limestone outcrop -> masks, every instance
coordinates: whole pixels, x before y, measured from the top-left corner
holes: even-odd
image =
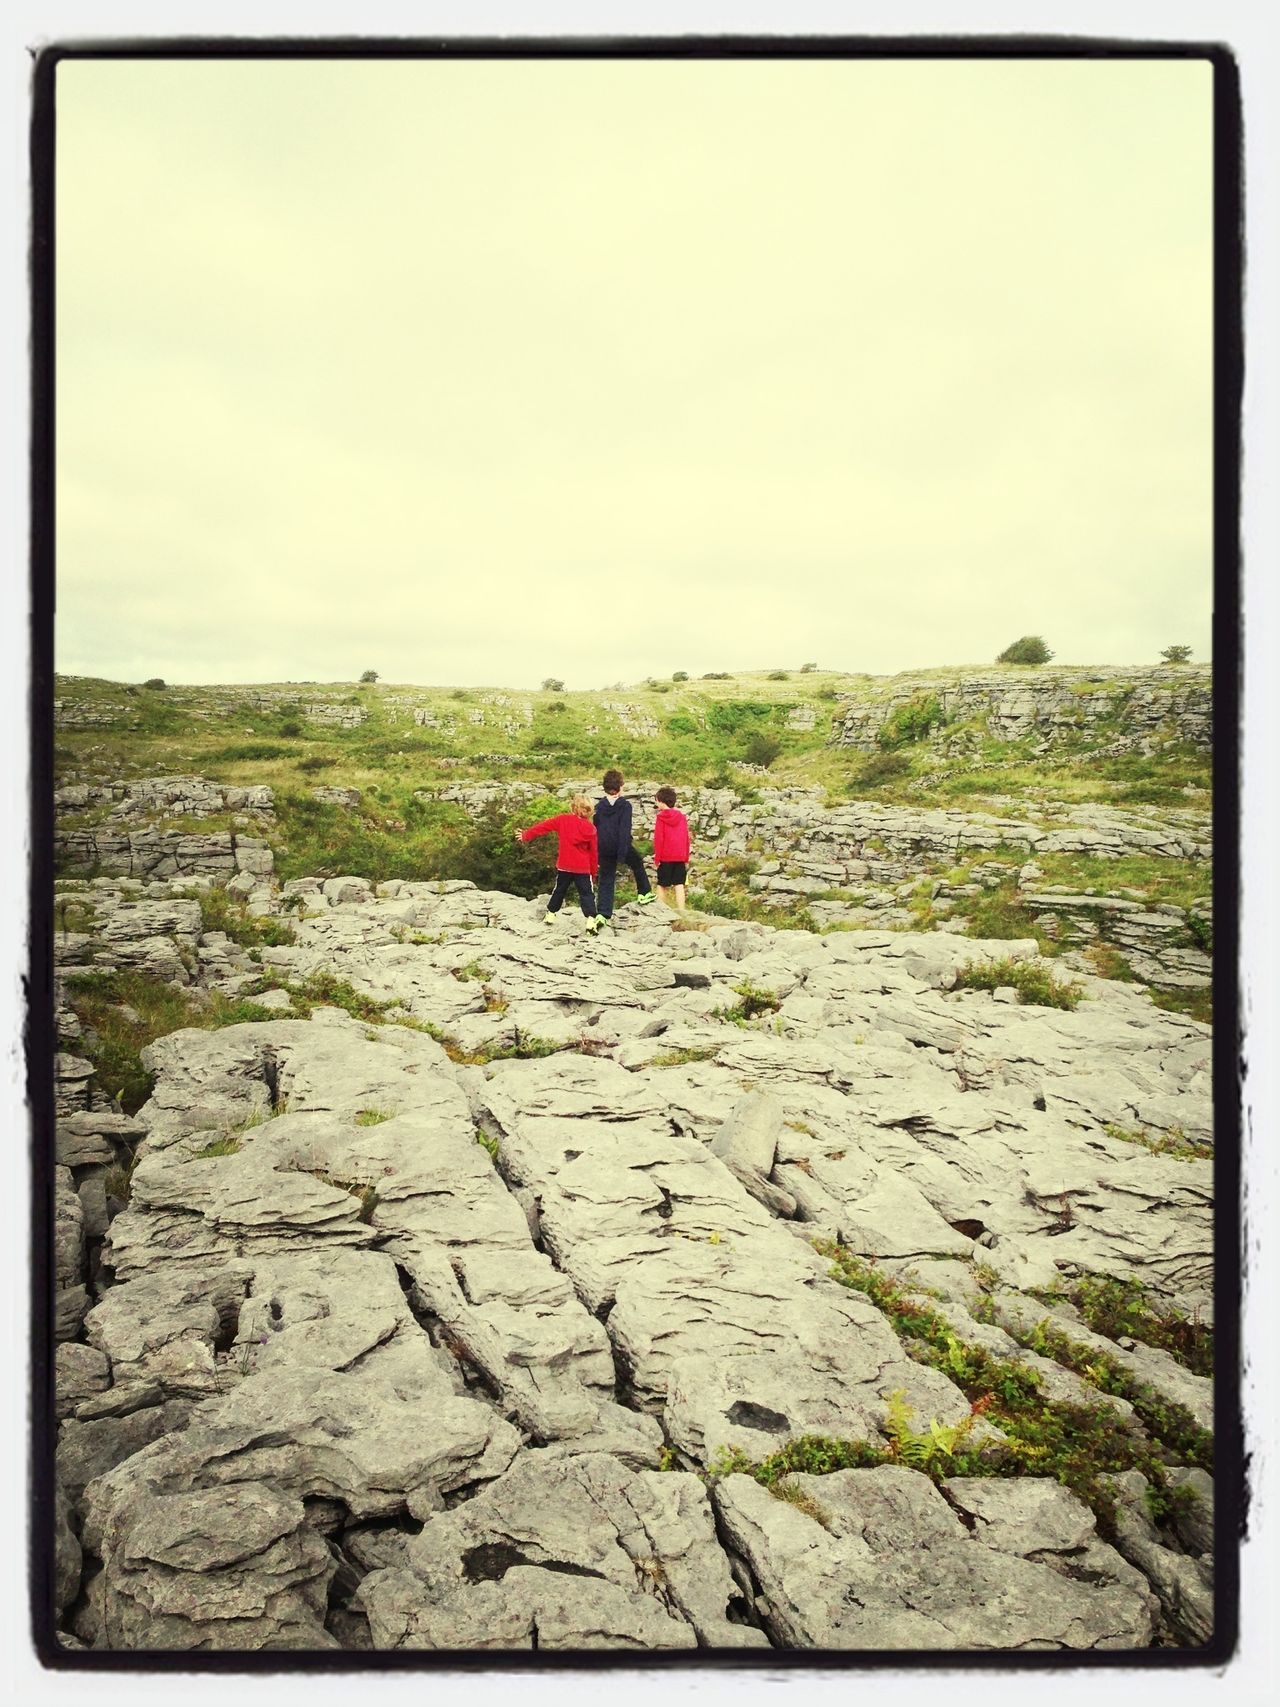
[[[1109,1340],[1074,1317],[1063,1293],[1082,1276],[1139,1280],[1158,1306],[1204,1321],[1212,1312],[1212,1174],[1208,1160],[1163,1152],[1162,1138],[1212,1145],[1209,1028],[1155,1006],[1141,988],[1086,975],[1075,1011],[1036,1007],[956,982],[966,965],[1035,959],[1036,943],[872,930],[825,935],[623,907],[609,936],[591,941],[567,914],[544,926],[541,903],[452,883],[303,878],[283,891],[264,876],[252,890],[253,911],[292,918],[295,941],[246,955],[165,884],[98,879],[91,928],[68,935],[58,969],[68,1053],[57,1145],[59,1597],[72,1638],[93,1649],[327,1648],[1117,1648],[1204,1640],[1212,1619],[1211,1527],[1191,1509],[1144,1528],[1141,1479],[1125,1483],[1113,1539],[1051,1475],[998,1473],[1009,1445],[951,1373],[919,1358],[871,1296],[840,1283],[814,1241],[832,1240],[946,1319],[957,1340],[1036,1371],[1062,1403],[1101,1402],[1096,1387],[1025,1343],[1042,1322],[1209,1429],[1212,1385],[1157,1348]],[[152,1091],[133,1116],[108,1108],[68,1006],[78,977],[115,966],[145,971],[184,992],[196,1023],[215,994],[248,997],[280,1017],[170,1031],[142,1052]],[[783,1476],[771,1489],[739,1469],[815,1437],[890,1451],[907,1416],[915,1430],[969,1440],[979,1473],[939,1480],[911,1462]],[[1203,1504],[1210,1478],[1170,1465]]]

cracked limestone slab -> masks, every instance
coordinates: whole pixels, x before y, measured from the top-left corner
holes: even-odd
[[[729,1359],[750,1359],[752,1383],[772,1395],[767,1360],[808,1362],[806,1417],[834,1407],[852,1424],[883,1417],[886,1396],[901,1387],[924,1412],[946,1423],[969,1413],[968,1401],[945,1378],[907,1359],[886,1320],[872,1305],[827,1279],[827,1264],[754,1201],[719,1159],[700,1144],[658,1126],[643,1100],[628,1101],[634,1077],[610,1062],[515,1062],[477,1087],[478,1103],[499,1134],[504,1169],[538,1195],[544,1239],[591,1308],[607,1314],[608,1333],[626,1367],[637,1404],[657,1414],[666,1405],[676,1369],[681,1368],[680,1444],[691,1458],[726,1438],[735,1393],[725,1387],[723,1367]],[[561,1072],[591,1106],[610,1100],[616,1116],[609,1122],[540,1112],[564,1104],[546,1089]],[[629,1121],[615,1117],[628,1106],[636,1112]]]
[[[731,1474],[712,1491],[726,1544],[744,1561],[756,1586],[755,1607],[778,1646],[911,1651],[940,1650],[1127,1649],[1145,1647],[1154,1630],[1154,1599],[1123,1560],[1094,1538],[1064,1552],[1062,1515],[1055,1505],[1037,1519],[1021,1506],[979,1535],[922,1473],[892,1466],[820,1476],[796,1475],[788,1480],[809,1502],[807,1511],[772,1495],[748,1476]],[[1079,1525],[1093,1527],[1087,1510]]]
[[[491,1487],[464,1505],[433,1517],[403,1548],[404,1566],[371,1571],[357,1591],[369,1618],[375,1649],[566,1648],[643,1649],[768,1646],[762,1632],[727,1616],[739,1594],[716,1536],[709,1500],[697,1477],[650,1471],[635,1473],[602,1454],[555,1460],[530,1452]]]

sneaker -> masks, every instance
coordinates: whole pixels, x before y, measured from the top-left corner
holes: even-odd
[[[598,934],[603,922],[599,914],[587,920],[586,929],[587,933],[594,936]]]
[[[651,890],[637,896],[636,904],[643,907],[655,903],[656,897]]]
[[[557,915],[551,911],[547,911],[544,916],[543,923],[546,924],[553,924]]]

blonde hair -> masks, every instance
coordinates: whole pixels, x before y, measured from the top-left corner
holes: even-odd
[[[592,813],[591,804],[587,797],[581,794],[577,794],[571,799],[570,806],[571,812],[583,818],[591,819]]]

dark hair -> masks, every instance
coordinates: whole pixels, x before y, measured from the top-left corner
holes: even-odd
[[[675,790],[669,786],[664,786],[656,791],[655,799],[669,807],[674,808],[677,802],[677,796]]]
[[[606,793],[615,793],[620,791],[623,785],[624,780],[622,772],[614,767],[605,772],[602,781],[602,786]]]

